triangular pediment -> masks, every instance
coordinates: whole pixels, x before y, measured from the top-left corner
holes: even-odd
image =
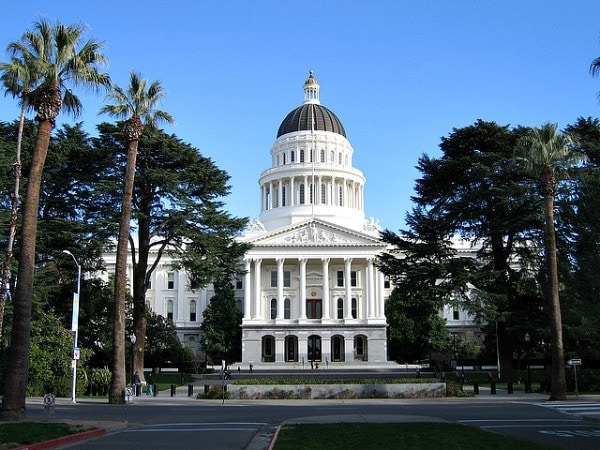
[[[382,245],[381,241],[371,236],[325,222],[318,220],[309,220],[268,232],[256,237],[248,242],[255,246],[290,246],[292,247],[305,246],[378,246]]]

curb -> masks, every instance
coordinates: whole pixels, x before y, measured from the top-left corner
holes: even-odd
[[[48,449],[63,445],[69,444],[96,437],[101,436],[107,433],[107,429],[103,428],[99,428],[83,432],[65,436],[50,440],[36,443],[29,445],[17,447],[17,450],[39,450]]]
[[[267,450],[273,450],[275,444],[278,437],[278,435],[281,429],[282,425],[278,425],[271,439],[267,448]]]

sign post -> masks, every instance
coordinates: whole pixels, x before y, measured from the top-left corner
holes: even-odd
[[[579,358],[572,358],[566,363],[569,365],[573,367],[574,369],[575,387],[576,397],[578,400],[578,384],[577,371],[577,367],[581,365],[583,361]]]

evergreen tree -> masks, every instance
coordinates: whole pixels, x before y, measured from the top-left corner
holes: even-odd
[[[219,362],[223,359],[228,364],[241,359],[241,324],[243,315],[235,301],[233,284],[226,278],[222,278],[214,284],[215,293],[203,313],[203,322],[201,326],[201,344],[207,355],[214,362]]]
[[[493,325],[489,337],[496,338],[496,327],[504,379],[512,379],[512,363],[513,347],[522,346],[523,324],[510,318],[517,305],[532,301],[539,304],[540,299],[522,289],[530,285],[522,281],[532,277],[525,269],[539,265],[534,244],[539,241],[540,216],[536,206],[540,204],[524,171],[517,170],[513,163],[513,150],[519,138],[526,131],[479,120],[473,125],[452,131],[441,143],[442,156],[438,158],[422,155],[417,166],[422,175],[416,182],[414,201],[416,205],[407,217],[409,228],[398,236],[391,232],[384,233],[384,239],[394,247],[396,255],[381,260],[389,275],[395,274],[403,288],[418,292],[435,302],[438,307],[444,304],[461,306],[474,314],[479,322]],[[477,259],[460,257],[452,249],[452,239],[464,239],[477,248]],[[496,348],[496,342],[488,342],[487,348]]]

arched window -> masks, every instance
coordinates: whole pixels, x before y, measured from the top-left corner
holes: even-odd
[[[322,149],[320,152],[320,161],[321,163],[325,163],[325,150]]]
[[[263,362],[275,362],[275,338],[272,336],[262,336],[262,343],[261,348],[262,358]]]
[[[283,153],[283,164],[285,165],[287,162],[286,153]]]
[[[291,317],[291,302],[290,298],[285,298],[284,303],[284,319],[290,319]]]
[[[344,302],[342,298],[338,298],[337,301],[337,318],[339,319],[343,319],[344,307]]]
[[[332,361],[337,362],[341,362],[345,361],[345,343],[344,336],[336,335],[331,338],[331,355]]]
[[[320,195],[321,199],[321,204],[326,204],[326,186],[323,182],[323,184],[321,184],[321,191]]]
[[[335,162],[335,155],[334,151],[331,151],[330,154],[330,162],[333,163]]]
[[[270,317],[272,320],[277,318],[277,299],[273,298],[270,302]]]
[[[354,359],[361,361],[368,361],[368,351],[367,340],[366,336],[362,335],[357,335],[354,339]]]
[[[290,162],[293,163],[295,162],[295,152],[293,149],[290,154]]]
[[[167,303],[167,319],[171,321],[173,321],[174,318],[173,313],[173,302],[172,300],[168,300]]]
[[[352,317],[353,319],[357,319],[357,300],[356,298],[352,298],[351,301],[351,309]]]
[[[301,149],[300,152],[300,161],[298,162],[302,163],[305,162],[305,153],[304,149]]]
[[[188,319],[192,322],[195,322],[197,319],[196,302],[195,300],[191,300],[190,303],[190,319]]]
[[[298,362],[298,338],[295,336],[286,336],[284,346],[285,344],[285,362]]]

